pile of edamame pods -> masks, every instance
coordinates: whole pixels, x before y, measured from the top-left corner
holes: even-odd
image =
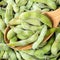
[[[60,26],[59,24],[57,28],[54,28],[52,22],[49,17],[45,16],[47,15],[42,14],[43,12],[52,11],[53,11],[60,7],[60,0],[0,0],[0,60],[60,60]],[[32,44],[32,48],[27,50],[16,50],[10,47],[15,47],[19,46],[22,47],[30,44]],[[7,38],[9,41],[9,42],[7,45],[4,39],[5,28],[6,29],[8,27],[6,26],[10,26],[10,30],[7,33]],[[51,34],[53,33],[53,35],[46,41],[43,40]]]

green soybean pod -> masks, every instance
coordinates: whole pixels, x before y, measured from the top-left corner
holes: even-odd
[[[20,51],[20,53],[24,60],[37,60],[39,59],[35,58],[28,54],[24,52]]]
[[[38,20],[33,18],[29,18],[31,19],[25,20],[25,21],[30,24],[38,26],[42,25],[40,24],[42,23]]]
[[[58,60],[56,58],[52,58],[51,60]]]
[[[20,53],[17,51],[15,51],[17,59],[20,60],[22,60]]]
[[[21,0],[15,0],[16,4],[17,3]]]
[[[12,0],[12,5],[14,12],[17,12],[15,13],[19,12],[19,8],[16,3]]]
[[[21,22],[21,27],[24,29],[29,29],[30,27],[30,25],[24,21]]]
[[[8,52],[6,50],[3,55],[3,59],[8,59],[9,57]]]
[[[1,18],[0,20],[0,29],[4,34],[4,31],[6,27],[6,26],[3,20]]]
[[[36,41],[38,37],[38,32],[39,34],[38,30],[37,32],[32,35],[32,36],[25,40],[23,40],[16,42],[9,43],[8,45],[13,47],[16,46],[25,46]]]
[[[55,40],[51,48],[51,53],[54,55],[56,55],[60,49],[59,44],[60,46],[60,33],[57,34],[59,35],[57,35]]]
[[[20,17],[17,17],[13,18],[10,22],[9,20],[9,25],[17,25],[21,24],[21,19],[18,18]]]
[[[0,51],[8,51],[10,48],[4,43],[0,43]]]
[[[38,2],[47,4],[51,9],[56,9],[57,6],[56,5],[54,1],[52,0],[33,0],[34,2]]]
[[[2,17],[3,20],[5,16],[5,10],[1,8],[0,9],[0,14]]]
[[[9,58],[11,60],[17,60],[15,52],[11,49],[8,50]]]
[[[0,30],[0,43],[4,42],[4,36],[2,32]]]
[[[36,50],[31,49],[29,50],[24,50],[22,51],[30,55],[34,55],[35,51]]]
[[[33,4],[34,3],[30,0],[27,2],[26,8],[29,9],[30,9]]]
[[[27,2],[27,0],[20,0],[15,4],[18,4],[16,5],[20,7],[21,6],[25,6],[25,5]]]
[[[49,28],[45,36],[45,37],[49,37],[48,36],[56,31],[56,28],[51,28],[50,30]],[[47,41],[43,41],[39,46],[40,47],[42,47],[47,44]],[[52,37],[51,36],[51,38],[52,38]]]
[[[56,0],[57,4],[60,5],[60,0]]]
[[[34,18],[39,20],[41,22],[45,24],[50,27],[52,27],[52,23],[48,17],[43,14],[39,13],[41,12],[33,11],[27,11],[29,12],[25,12],[20,15],[20,18],[24,20],[26,20],[30,18]]]
[[[0,51],[0,59],[2,59],[4,54],[4,51]]]
[[[15,26],[14,31],[17,35],[18,38],[21,39],[26,39],[30,37],[34,32],[30,30],[25,30],[18,28],[17,29]]]
[[[5,19],[5,23],[8,24],[8,23],[13,17],[13,8],[11,4],[8,4],[6,8]]]
[[[1,1],[0,4],[0,6],[2,6],[6,5],[6,2],[5,1]]]
[[[9,40],[11,41],[9,42],[16,42],[17,41],[17,37],[15,36]]]
[[[15,36],[15,32],[13,30],[13,28],[9,30],[7,34],[8,41],[9,40],[11,39]]]
[[[37,40],[37,41],[34,42],[32,46],[33,49],[36,49],[39,45],[39,43],[40,45],[43,40],[46,34],[47,30],[47,26],[45,24],[44,27],[43,27],[39,36]]]
[[[52,37],[45,46],[39,49],[35,50],[34,55],[35,56],[41,59],[41,57],[42,57],[51,50],[51,47],[54,41],[54,37]]]
[[[41,8],[40,8],[39,4],[35,3],[33,3],[31,10],[36,11],[40,11],[41,13]]]
[[[28,9],[26,9],[26,6],[25,6],[21,6],[20,9],[19,13],[21,13],[19,15]]]

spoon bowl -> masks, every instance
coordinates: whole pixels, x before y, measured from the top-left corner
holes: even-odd
[[[55,28],[59,25],[60,19],[60,8],[54,11],[46,12],[44,14],[48,16],[51,20],[53,24],[54,29]],[[21,46],[15,47],[10,47],[16,50],[24,50],[31,49],[32,48],[32,44],[34,43],[31,44],[26,46],[20,47]],[[5,29],[4,38],[5,41],[8,46],[9,40],[7,38],[7,34],[10,29],[10,26],[6,26],[8,27]],[[52,36],[54,32],[49,35],[50,36],[45,37],[43,43],[48,41],[51,36]]]

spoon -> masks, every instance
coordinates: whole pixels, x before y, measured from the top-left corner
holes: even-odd
[[[43,13],[48,16],[51,20],[54,28],[55,28],[59,25],[60,19],[60,8],[58,8],[58,9],[54,11],[47,12]],[[10,47],[16,50],[24,50],[31,49],[32,48],[32,44],[29,45],[21,47],[20,46],[18,47]],[[7,38],[7,33],[10,29],[10,27],[8,25],[7,27],[4,34],[4,38],[7,45],[8,45],[9,41]],[[46,43],[48,39],[52,36],[54,32],[53,33],[49,35],[49,36],[44,39],[43,44],[45,41]]]

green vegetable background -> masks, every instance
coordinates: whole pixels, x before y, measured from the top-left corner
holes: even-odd
[[[47,16],[43,14],[44,12],[53,11],[59,8],[60,6],[60,0],[0,0],[0,60],[60,60],[60,25],[57,26],[59,27],[54,28],[51,21]],[[14,47],[19,46],[21,47],[29,45],[30,44],[32,44],[32,48],[27,50],[16,50],[10,47]],[[9,41],[9,43],[7,44],[5,43],[4,36],[5,30],[9,24],[10,28],[10,29],[7,34],[7,38]],[[53,33],[53,35],[46,41],[43,40],[51,34]]]

